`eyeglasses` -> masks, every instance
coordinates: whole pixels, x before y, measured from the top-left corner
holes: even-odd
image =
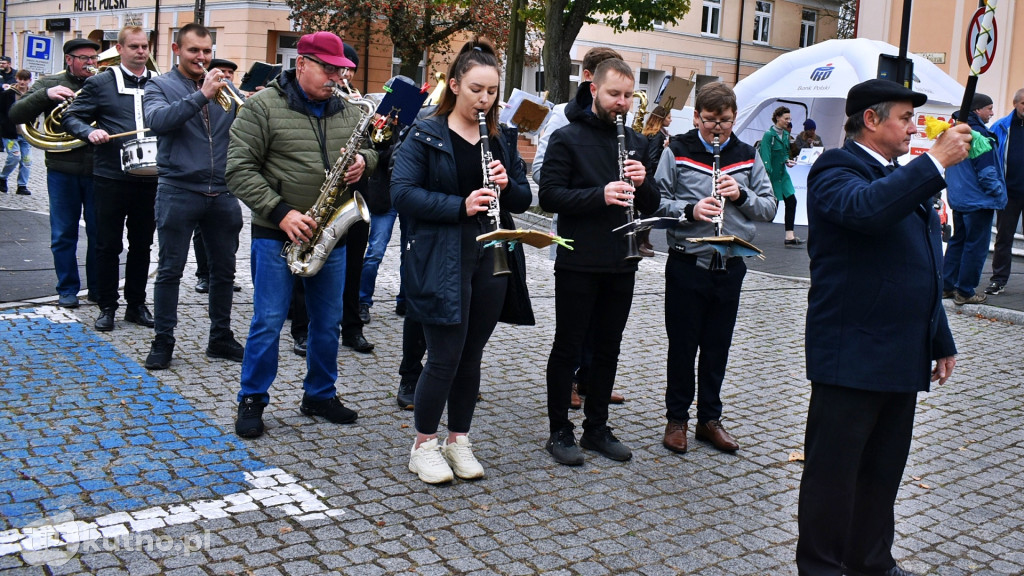
[[[724,129],[730,129],[735,121],[733,120],[726,120],[718,121],[701,118],[704,127],[708,129],[713,129],[717,127]]]
[[[319,65],[323,70],[326,75],[343,74],[349,73],[352,69],[347,67],[343,67],[327,64],[315,58],[304,55],[303,58],[311,61]]]
[[[98,55],[87,56],[85,55],[69,55],[71,58],[76,59],[82,62],[98,61]]]

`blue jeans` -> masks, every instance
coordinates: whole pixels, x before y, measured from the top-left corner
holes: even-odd
[[[975,295],[975,289],[979,283],[987,256],[991,237],[994,210],[984,209],[976,211],[964,212],[953,211],[953,235],[948,244],[943,261],[943,291],[950,291],[955,289],[967,298]]]
[[[278,370],[280,333],[287,315],[296,277],[289,271],[286,260],[281,255],[284,242],[272,239],[254,238],[251,243],[251,272],[254,289],[252,318],[241,373],[241,380],[238,401],[249,395],[259,395],[267,403],[270,398],[268,392]],[[306,305],[309,317],[307,348],[307,372],[303,385],[306,396],[316,400],[329,399],[338,393],[335,385],[338,375],[338,354],[346,258],[345,246],[337,246],[329,255],[322,269],[314,276],[300,279],[304,284]]]
[[[93,179],[92,175],[77,175],[47,170],[47,180],[50,214],[51,240],[51,248],[57,280],[56,291],[61,296],[76,295],[81,288],[77,256],[79,233],[79,220],[84,215],[87,236],[86,273],[89,297],[94,300],[98,298],[96,268],[96,222]]]
[[[385,214],[371,214],[369,237],[365,254],[363,260],[359,300],[361,304],[373,305],[373,296],[379,267],[392,236],[394,224],[399,213],[393,208]],[[404,294],[400,291],[395,302],[403,302]]]
[[[6,162],[0,174],[0,178],[7,180],[15,168],[20,163],[21,167],[19,173],[17,184],[20,187],[27,187],[31,170],[31,145],[20,135],[15,139],[2,138],[3,146],[7,154]]]
[[[209,342],[233,339],[230,323],[235,269],[235,252],[242,223],[241,209],[237,198],[228,193],[208,196],[162,183],[157,190],[155,210],[159,243],[159,258],[157,274],[154,284],[154,319],[156,336],[173,337],[177,321],[177,310],[180,282],[186,263],[194,230],[199,226],[206,240],[206,249],[210,262],[210,281],[208,307],[211,324]]]

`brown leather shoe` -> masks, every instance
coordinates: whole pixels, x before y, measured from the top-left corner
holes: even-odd
[[[623,404],[625,400],[624,396],[618,393],[613,391],[610,396],[609,403],[612,404]]]
[[[570,406],[571,409],[576,410],[580,409],[582,405],[582,401],[580,395],[578,394],[577,383],[574,381],[572,385],[571,393]]]
[[[670,420],[666,425],[663,442],[663,446],[671,451],[678,453],[685,453],[687,450],[687,436],[688,424],[683,422],[674,421]]]
[[[724,428],[719,420],[713,420],[705,423],[698,423],[695,428],[695,438],[710,442],[713,446],[719,450],[727,452],[733,452],[739,449],[738,444]]]

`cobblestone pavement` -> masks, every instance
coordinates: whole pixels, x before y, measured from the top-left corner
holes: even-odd
[[[553,275],[546,251],[528,249],[529,283],[538,322],[535,327],[498,326],[485,353],[482,393],[471,437],[488,476],[480,481],[428,487],[407,470],[413,418],[394,404],[402,329],[393,304],[398,285],[397,233],[378,277],[377,302],[364,335],[378,347],[367,356],[342,347],[340,388],[345,403],[359,411],[358,423],[339,427],[298,414],[304,361],[292,353],[287,329],[281,340],[281,364],[263,438],[244,442],[232,434],[240,365],[204,357],[208,325],[203,298],[191,289],[191,266],[186,272],[174,360],[169,370],[148,372],[141,367],[152,332],[120,321],[110,334],[93,332],[94,305],[65,312],[44,304],[0,310],[0,568],[5,574],[248,574],[610,574],[795,575],[796,509],[801,463],[789,457],[801,451],[809,387],[804,375],[802,344],[807,282],[751,272],[746,279],[725,388],[725,424],[742,445],[734,456],[695,442],[684,456],[662,449],[665,340],[663,321],[663,255],[642,262],[616,384],[628,401],[612,408],[611,426],[634,451],[633,461],[619,464],[589,452],[582,468],[559,467],[545,451],[544,367],[553,336]],[[1019,393],[1024,374],[1022,326],[968,314],[949,314],[961,354],[953,380],[920,398],[914,442],[898,504],[895,556],[914,572],[947,576],[1024,574],[1024,416]],[[252,302],[247,226],[243,233],[233,327],[240,340],[247,334]],[[42,185],[29,197],[0,197],[0,207],[46,210]]]

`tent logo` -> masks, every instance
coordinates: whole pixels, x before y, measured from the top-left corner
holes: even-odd
[[[827,79],[835,69],[831,64],[827,64],[827,65],[820,67],[814,69],[811,74],[809,78],[813,81],[823,81]]]

